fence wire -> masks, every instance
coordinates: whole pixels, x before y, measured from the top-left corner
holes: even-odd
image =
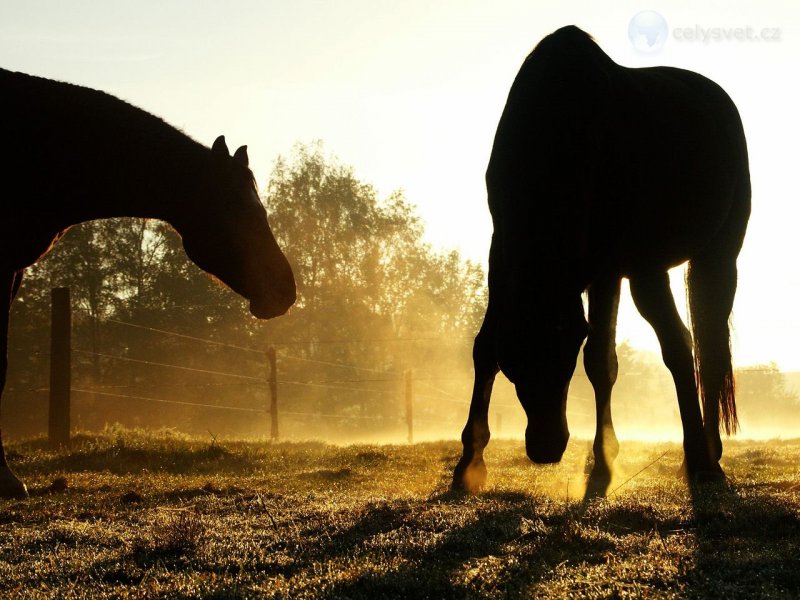
[[[380,369],[301,356],[281,350],[278,356],[282,360],[334,368],[351,371],[353,377],[307,379],[307,380],[277,378],[276,383],[282,386],[313,388],[373,396],[369,400],[378,401],[380,397],[403,398],[405,378],[402,373],[389,369]],[[225,382],[158,382],[158,386],[179,388],[210,389],[221,389],[227,386],[263,387],[266,397],[269,380],[267,374],[257,376],[120,355],[73,348],[73,352],[87,356],[93,356],[107,360],[127,362],[155,369],[169,369],[230,380]],[[120,384],[114,385],[96,384],[89,389],[85,386],[72,388],[73,393],[90,394],[95,397],[112,398],[254,414],[269,414],[269,407],[253,408],[144,396],[120,391],[142,389],[142,384]],[[413,382],[424,388],[425,393],[414,393],[414,399],[467,407],[470,403],[472,378],[463,376],[427,376],[413,377]],[[262,364],[266,371],[268,361],[267,349],[260,349],[114,319],[102,319],[98,323],[141,330],[158,336],[164,336],[264,357]],[[272,344],[281,349],[312,344],[370,344],[374,343],[442,341],[441,337],[381,338],[350,340],[300,340]],[[343,420],[392,421],[405,422],[407,416],[395,416],[338,414],[297,410],[279,410],[279,416]],[[465,384],[463,396],[440,386],[444,382]],[[492,407],[512,410],[519,409],[519,405],[495,400],[491,403]],[[739,372],[774,372],[772,367],[748,367],[735,370]],[[414,416],[413,422],[441,423],[441,419],[430,419],[425,416]],[[8,389],[8,391],[45,392],[48,388]],[[570,398],[592,403],[592,399],[571,393]],[[397,389],[380,389],[373,384],[393,384]],[[595,415],[571,410],[568,414],[591,417]],[[419,406],[416,411],[424,410],[426,406]]]
[[[365,377],[326,378],[302,380],[277,378],[276,383],[283,386],[314,388],[372,396],[369,400],[377,401],[379,396],[401,398],[404,393],[404,375],[391,370],[373,368],[339,362],[305,357],[280,350],[279,359],[346,370],[352,373],[364,373]],[[266,395],[269,379],[267,375],[259,376],[146,359],[76,348],[72,348],[73,352],[106,360],[131,363],[150,369],[169,369],[218,378],[236,380],[223,382],[158,382],[157,387],[204,389],[219,389],[229,386],[263,386]],[[141,389],[144,385],[138,384],[100,384],[70,388],[72,392],[88,397],[125,400],[192,407],[203,409],[265,415],[270,414],[269,407],[255,408],[147,396],[125,391]],[[265,368],[268,363],[268,351],[114,319],[104,319],[98,323],[131,328],[157,335],[263,356]],[[408,415],[363,415],[296,410],[279,410],[278,417],[320,418],[341,421],[353,420],[407,424]],[[427,382],[434,381],[467,382],[472,380],[465,377],[428,377],[414,380],[429,386],[435,395],[416,395],[420,400],[449,401],[466,406],[470,402],[456,399],[454,395]],[[373,343],[391,341],[438,341],[442,338],[411,338],[360,340],[344,340],[349,343]],[[414,423],[440,424],[442,420],[428,418],[424,413],[413,417]],[[372,385],[365,388],[363,384],[394,384],[397,389],[380,389]],[[340,340],[322,340],[313,343],[335,344]],[[280,348],[296,344],[274,344]]]

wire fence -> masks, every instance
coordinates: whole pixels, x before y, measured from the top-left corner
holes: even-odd
[[[277,438],[277,420],[292,419],[297,425],[296,430],[308,432],[309,422],[326,421],[340,427],[345,423],[380,424],[412,439],[414,426],[420,424],[432,430],[446,425],[457,430],[466,418],[473,380],[469,375],[438,374],[428,368],[412,376],[410,372],[392,367],[380,368],[311,356],[301,356],[296,349],[313,342],[297,340],[261,347],[253,347],[111,318],[94,320],[97,328],[121,328],[135,331],[151,340],[151,347],[162,347],[165,337],[181,344],[193,344],[227,354],[244,353],[249,359],[226,369],[152,357],[129,356],[123,351],[102,351],[86,347],[86,340],[70,350],[83,366],[97,360],[111,364],[110,373],[116,372],[112,364],[121,363],[143,370],[151,380],[138,376],[128,381],[78,377],[80,381],[69,388],[77,402],[72,412],[79,413],[92,407],[82,403],[89,401],[108,402],[106,409],[111,414],[115,408],[130,410],[139,404],[184,407],[216,414],[240,415],[258,419],[263,432],[271,422],[271,437]],[[431,336],[342,340],[314,340],[312,345],[383,344],[398,342],[442,342],[441,338]],[[337,394],[336,403],[326,409],[313,402],[301,402],[291,389]],[[571,392],[570,398],[581,402],[585,410],[568,409],[568,416],[594,420],[593,398]],[[491,405],[495,411],[521,411],[519,403],[494,399]],[[221,390],[232,390],[236,401],[219,402]],[[180,373],[192,379],[176,381],[163,376],[165,372]],[[775,372],[771,367],[747,367],[739,372]],[[184,355],[200,361],[207,355],[196,348]],[[36,387],[24,391],[37,393],[52,392],[48,387]],[[317,367],[325,372],[314,376],[313,369]],[[499,412],[496,423],[499,428],[503,414]],[[298,365],[293,370],[278,365]],[[292,370],[305,376],[291,376]],[[277,389],[281,389],[279,405]]]
[[[457,417],[464,418],[469,402],[468,392],[472,382],[471,377],[435,376],[428,374],[412,379],[420,387],[409,397],[408,372],[390,368],[378,368],[299,354],[295,349],[312,342],[291,341],[275,344],[278,363],[297,366],[293,369],[281,369],[282,376],[274,376],[274,384],[281,388],[281,405],[276,417],[281,420],[292,419],[301,424],[323,419],[334,423],[351,422],[378,423],[391,426],[399,432],[407,428],[410,440],[414,424],[441,426],[442,419],[425,410],[414,413],[412,403],[416,401],[459,405],[465,408]],[[122,363],[143,370],[157,379],[157,384],[147,384],[140,380],[129,382],[92,380],[88,386],[84,382],[69,389],[77,401],[73,412],[80,414],[83,401],[126,401],[119,407],[128,410],[132,404],[146,403],[258,416],[265,425],[276,416],[270,402],[275,403],[275,398],[269,398],[269,347],[254,347],[231,343],[182,332],[109,318],[95,319],[94,328],[126,328],[153,339],[152,345],[157,347],[163,338],[222,351],[245,353],[261,366],[257,375],[241,369],[221,369],[175,360],[165,361],[158,358],[133,356],[125,352],[100,351],[86,347],[86,340],[72,350],[79,363],[104,362],[112,365],[107,372],[114,373],[113,363]],[[350,395],[350,402],[338,401],[337,410],[312,410],[292,398],[291,389],[318,391]],[[442,342],[441,337],[378,338],[345,340],[314,340],[313,345],[382,344],[394,342]],[[193,400],[191,390],[202,393],[227,388],[239,388],[239,401],[226,403]],[[189,381],[158,380],[159,373],[172,371],[189,376]],[[462,396],[443,388],[441,385],[464,387],[466,394]],[[203,350],[193,350],[193,359],[203,358]],[[305,377],[291,377],[291,371],[300,372]],[[324,374],[313,375],[314,367],[322,369]],[[382,406],[382,410],[374,411],[374,406]],[[158,388],[161,394],[149,393]],[[278,429],[273,425],[273,438]]]

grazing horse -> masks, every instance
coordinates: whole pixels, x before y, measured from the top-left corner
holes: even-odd
[[[468,419],[462,435],[463,454],[454,472],[453,488],[477,490],[485,483],[484,449],[489,442],[488,411],[493,382],[499,369],[511,380],[528,419],[525,437],[527,455],[534,463],[553,463],[561,460],[569,436],[566,415],[567,389],[583,339],[585,370],[595,392],[597,423],[592,477],[608,482],[618,446],[610,412],[610,396],[617,374],[615,335],[621,277],[627,277],[636,307],[657,333],[665,363],[675,382],[684,436],[684,469],[690,480],[725,479],[718,462],[722,453],[720,426],[730,435],[737,427],[728,321],[738,280],[736,262],[749,218],[751,193],[746,145],[741,121],[733,102],[717,84],[698,74],[673,67],[627,68],[615,64],[584,31],[569,25],[544,38],[524,62],[512,86],[498,127],[486,176],[488,199],[494,227],[489,259],[489,304],[473,350],[475,379]],[[693,337],[682,323],[669,287],[668,269],[689,261],[687,284]],[[588,324],[581,296],[588,289]]]
[[[19,288],[23,270],[41,258],[71,225],[88,220],[123,216],[157,218],[170,223],[180,235],[188,257],[249,301],[251,314],[262,319],[284,314],[297,298],[292,268],[276,243],[255,186],[244,145],[231,156],[221,135],[209,150],[155,116],[100,91],[0,69],[0,130],[2,134],[3,214],[0,224],[0,312],[3,316],[0,337],[0,393],[6,380],[9,307]],[[27,489],[8,467],[0,438],[0,497],[25,497]]]

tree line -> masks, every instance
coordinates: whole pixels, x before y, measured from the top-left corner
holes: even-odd
[[[277,346],[280,365],[282,395],[294,412],[342,414],[342,418],[399,414],[401,399],[394,392],[406,368],[429,377],[453,368],[468,369],[471,339],[479,325],[486,300],[484,269],[454,251],[440,251],[426,242],[420,216],[399,190],[382,199],[372,186],[358,179],[352,168],[325,154],[321,144],[298,145],[288,158],[278,158],[262,195],[274,234],[293,267],[298,284],[298,301],[288,315],[265,323],[250,317],[244,300],[212,280],[187,259],[177,234],[164,222],[141,219],[111,219],[75,225],[43,260],[26,271],[11,320],[9,390],[4,408],[7,428],[32,433],[44,427],[48,370],[50,289],[68,285],[73,298],[73,388],[98,391],[95,395],[74,394],[78,426],[95,427],[110,419],[141,426],[174,425],[205,432],[209,423],[218,429],[254,433],[265,430],[248,415],[143,402],[124,396],[140,396],[226,406],[261,408],[266,387],[246,378],[216,377],[208,371],[259,377],[266,371],[264,356],[230,347],[261,349]],[[208,345],[151,331],[175,331],[226,345]],[[385,393],[377,395],[357,391],[365,382]],[[195,372],[162,365],[182,366]],[[363,422],[373,428],[380,423]]]
[[[154,220],[116,218],[73,226],[46,258],[27,271],[12,311],[9,354],[10,366],[3,410],[7,436],[32,435],[46,430],[50,307],[50,289],[68,285],[73,297],[73,388],[73,418],[76,428],[98,429],[108,422],[147,427],[174,427],[193,433],[265,435],[268,417],[254,412],[267,406],[266,357],[258,351],[274,345],[278,351],[281,410],[294,414],[280,424],[287,437],[356,438],[404,434],[403,372],[413,370],[416,419],[456,436],[466,416],[471,387],[471,346],[485,310],[487,292],[483,268],[454,251],[438,250],[426,242],[420,216],[399,190],[383,198],[348,167],[325,153],[321,144],[300,145],[287,157],[279,157],[262,192],[274,234],[293,267],[298,285],[298,301],[287,316],[265,322],[250,317],[245,301],[201,272],[185,255],[179,237],[167,224]],[[678,434],[680,425],[671,380],[661,362],[622,343],[619,347],[620,377],[614,391],[613,409],[618,426],[643,428],[657,423]],[[798,400],[774,364],[738,372],[739,400],[745,430],[799,422]],[[571,388],[570,423],[578,435],[591,435],[594,427],[593,391],[579,360]],[[511,386],[500,379],[492,411],[505,414],[503,434],[520,433],[525,423]],[[208,405],[245,409],[236,411],[209,409]],[[166,335],[163,331],[182,333],[184,337]]]

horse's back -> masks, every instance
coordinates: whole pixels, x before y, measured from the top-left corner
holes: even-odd
[[[694,72],[668,67],[633,69],[620,67],[615,73],[613,101],[609,105],[602,131],[596,192],[598,201],[596,227],[603,244],[613,246],[624,273],[654,266],[668,267],[681,263],[710,243],[722,232],[730,230],[730,235],[739,239],[728,242],[740,246],[749,212],[749,170],[745,138],[738,111],[727,93],[715,82]]]
[[[104,149],[98,145],[98,140],[113,133],[103,117],[107,109],[102,105],[122,102],[92,89],[25,74],[0,70],[0,118],[3,133],[12,141],[4,149],[2,163],[6,178],[12,185],[23,186],[28,197],[39,196],[39,202],[48,202],[48,194],[55,194],[60,190],[68,193],[78,185],[78,178],[84,179],[93,157],[102,158]],[[41,206],[36,202],[29,202],[19,208],[37,209],[40,213]]]
[[[569,26],[545,38],[524,63],[514,83],[498,127],[487,176],[490,210],[506,256],[514,256],[521,269],[544,252],[555,258],[554,268],[576,268],[584,272],[615,269],[622,275],[642,267],[669,267],[683,262],[725,227],[729,213],[746,224],[749,205],[749,176],[743,130],[736,107],[719,85],[697,73],[666,67],[631,69],[616,64],[583,32]],[[742,223],[730,236],[744,236]]]
[[[68,194],[76,201],[108,194],[109,189],[121,186],[123,178],[135,175],[142,177],[167,171],[176,161],[188,161],[208,151],[184,134],[157,117],[114,96],[91,88],[0,69],[0,121],[3,133],[13,139],[13,150],[6,146],[3,152],[3,167],[9,179],[23,185],[29,195],[35,195],[55,209],[66,201],[63,195]]]
[[[16,144],[36,158],[50,161],[50,169],[59,167],[59,159],[77,153],[85,161],[89,158],[99,169],[118,159],[134,160],[139,154],[159,150],[169,152],[180,146],[196,149],[200,146],[184,134],[157,117],[110,94],[92,88],[0,69],[0,102],[3,130],[14,136]]]
[[[50,137],[59,135],[61,131],[77,130],[81,125],[81,112],[91,108],[94,90],[31,75],[0,69],[0,106],[2,110],[0,117],[4,131],[17,136],[15,141],[23,147],[47,146]]]
[[[55,126],[52,115],[59,102],[52,97],[53,81],[0,69],[0,130],[4,136],[0,154],[0,173],[4,186],[4,200],[0,217],[0,271],[16,271],[35,261],[50,245],[53,239],[64,227],[59,224],[58,208],[71,200],[69,192],[69,175],[63,166],[71,162],[68,140],[61,137],[62,128]],[[61,158],[49,149],[61,146]],[[59,195],[59,189],[67,192]]]
[[[23,267],[33,263],[49,246],[53,238],[70,225],[76,222],[120,214],[119,204],[124,201],[135,202],[127,196],[132,181],[140,188],[167,180],[174,168],[201,170],[201,165],[191,162],[207,150],[157,117],[105,92],[86,87],[0,69],[0,127],[5,141],[0,152],[0,174],[3,178],[5,202],[0,215],[0,256],[12,256],[14,266]]]

